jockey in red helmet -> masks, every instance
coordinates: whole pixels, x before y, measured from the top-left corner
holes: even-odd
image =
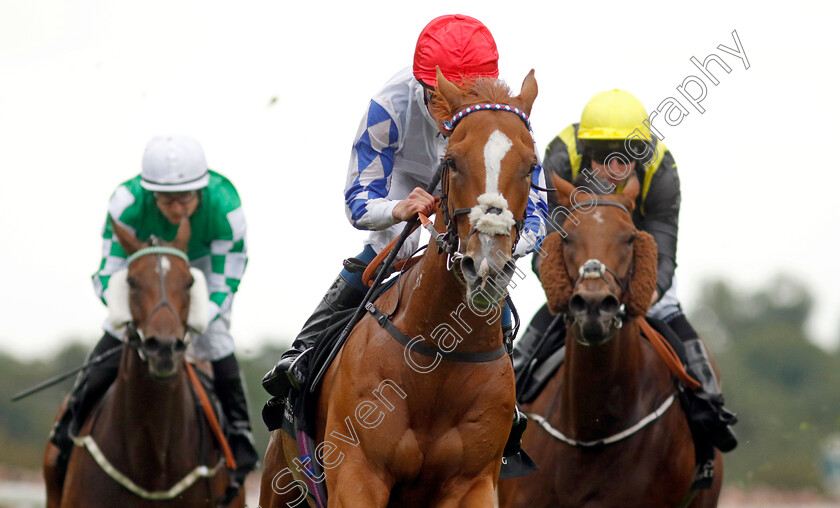
[[[325,329],[336,312],[358,307],[368,289],[362,284],[362,271],[387,244],[401,233],[403,223],[419,214],[432,215],[436,207],[436,199],[423,188],[432,178],[449,142],[427,109],[430,95],[436,85],[436,65],[448,80],[458,83],[480,77],[498,78],[498,51],[492,34],[480,21],[468,16],[458,14],[441,16],[428,23],[418,37],[412,67],[405,68],[392,77],[371,100],[354,139],[345,188],[345,213],[354,228],[372,231],[365,242],[364,250],[352,260],[353,270],[342,270],[289,349],[263,380],[263,386],[273,396],[282,397],[292,388],[299,389],[307,380],[311,352],[320,333]],[[538,247],[545,233],[543,215],[547,209],[545,194],[532,189],[526,212],[526,224],[514,255],[522,256]],[[398,253],[397,259],[407,258],[416,250],[420,236],[420,229],[410,236]],[[508,340],[512,340],[510,312],[506,305],[502,325]],[[534,171],[533,183],[545,187],[542,171]]]

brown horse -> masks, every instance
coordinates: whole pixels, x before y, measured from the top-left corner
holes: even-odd
[[[185,254],[190,233],[189,221],[183,220],[173,244],[152,246],[140,242],[116,224],[114,228],[120,244],[129,256],[127,272],[113,274],[109,286],[111,319],[114,324],[127,324],[128,345],[123,350],[117,379],[74,438],[76,447],[69,460],[63,490],[58,486],[53,468],[57,449],[49,443],[45,455],[44,473],[47,481],[48,507],[184,507],[215,506],[225,493],[229,481],[223,454],[204,418],[199,414],[184,362],[187,328],[202,328],[199,301],[203,276],[191,270]],[[244,507],[243,491],[229,506]]]
[[[564,364],[534,402],[524,407],[532,422],[523,439],[523,446],[541,467],[536,473],[500,483],[500,507],[521,507],[703,507],[716,506],[721,485],[722,467],[720,452],[716,452],[713,488],[690,493],[695,467],[694,447],[686,416],[674,399],[675,387],[667,367],[648,342],[642,338],[636,318],[646,315],[656,279],[656,246],[651,234],[636,230],[631,218],[639,183],[633,177],[621,194],[601,196],[575,189],[570,183],[554,178],[559,200],[569,214],[560,220],[565,237],[559,232],[549,234],[543,246],[548,255],[541,261],[540,274],[551,312],[566,315],[567,334]]]
[[[439,249],[434,237],[422,260],[376,301],[375,306],[391,315],[391,323],[409,342],[402,346],[369,314],[358,323],[326,374],[317,408],[318,447],[310,458],[323,465],[329,507],[492,507],[504,449],[514,415],[514,378],[510,359],[505,353],[499,317],[506,287],[515,269],[511,253],[519,234],[519,223],[514,219],[525,215],[532,173],[538,163],[526,119],[538,91],[533,71],[525,78],[520,95],[513,98],[507,86],[494,80],[480,79],[463,89],[447,81],[438,70],[436,98],[431,109],[445,134],[452,130],[442,169],[442,196],[435,222],[436,230],[450,233]],[[281,431],[274,431],[266,454],[260,501],[261,508],[291,506],[302,500],[305,494],[297,448]],[[510,104],[508,111],[468,107],[488,103]],[[463,117],[445,126],[443,120],[466,110]],[[454,273],[461,270],[463,282]]]

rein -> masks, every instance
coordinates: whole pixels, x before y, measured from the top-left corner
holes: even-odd
[[[346,341],[355,325],[365,312],[365,307],[372,299],[379,285],[385,279],[388,267],[392,265],[400,249],[414,229],[417,219],[412,219],[406,223],[392,250],[384,262],[385,269],[380,270],[358,307],[330,351],[317,374],[313,379],[309,388],[310,393],[315,393],[316,389],[331,363]],[[440,181],[444,166],[441,162],[426,189],[427,194],[433,192]]]
[[[434,238],[440,252],[448,252],[447,269],[451,269],[455,262],[463,256],[455,218],[460,215],[468,215],[472,208],[457,209],[450,212],[448,200],[448,171],[453,160],[444,158],[438,166],[432,179],[424,190],[430,195],[441,182],[441,207],[446,228],[446,233],[438,233],[430,222],[427,228]],[[377,288],[385,278],[388,267],[392,266],[399,251],[407,238],[414,230],[418,217],[407,222],[388,256],[383,263],[384,267],[370,286],[365,296],[329,353],[309,387],[310,393],[314,393],[330,364],[342,347],[354,327],[367,309]],[[519,108],[504,104],[480,104],[466,108],[453,116],[451,120],[444,123],[444,129],[451,133],[462,119],[469,114],[481,110],[507,111],[515,114],[521,118],[530,132],[532,132],[528,116]],[[516,224],[517,237],[512,246],[514,251],[526,218],[522,217]]]

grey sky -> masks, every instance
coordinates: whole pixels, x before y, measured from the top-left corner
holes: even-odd
[[[481,19],[493,31],[500,49],[501,76],[517,91],[528,70],[535,68],[540,91],[531,117],[540,151],[565,125],[578,120],[584,104],[596,91],[622,87],[638,96],[650,112],[669,96],[688,104],[675,88],[688,76],[701,74],[688,59],[716,53],[733,69],[729,74],[712,66],[720,84],[708,84],[703,115],[694,109],[674,128],[655,120],[678,163],[683,193],[678,261],[680,295],[689,310],[703,280],[722,275],[742,289],[758,288],[781,270],[802,279],[818,296],[813,330],[822,345],[835,345],[840,324],[840,298],[835,263],[840,228],[840,176],[828,154],[840,136],[840,107],[837,100],[840,8],[833,2],[598,2],[428,2],[399,6],[392,1],[327,3],[171,1],[130,2],[34,0],[0,0],[0,229],[0,348],[31,358],[55,351],[60,340],[74,334],[93,344],[106,311],[93,294],[90,278],[100,259],[100,233],[110,192],[121,182],[137,174],[145,141],[156,133],[186,133],[201,141],[211,167],[230,177],[240,191],[249,225],[250,263],[235,303],[232,330],[242,352],[257,347],[267,337],[293,337],[339,269],[341,260],[360,251],[365,233],[354,230],[344,217],[342,192],[352,139],[369,97],[397,70],[410,64],[417,35],[431,18],[459,11]],[[519,264],[529,276],[512,293],[525,322],[545,298],[525,259]],[[732,31],[736,29],[751,66],[717,49],[719,43],[734,48]]]

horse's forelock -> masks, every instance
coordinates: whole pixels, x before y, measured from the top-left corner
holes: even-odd
[[[466,80],[460,84],[452,82],[461,91],[462,99],[461,104],[453,108],[437,91],[433,93],[429,105],[430,114],[439,122],[448,121],[459,111],[472,105],[487,103],[502,103],[521,107],[512,95],[510,88],[504,81],[496,78],[479,77],[473,80]]]

